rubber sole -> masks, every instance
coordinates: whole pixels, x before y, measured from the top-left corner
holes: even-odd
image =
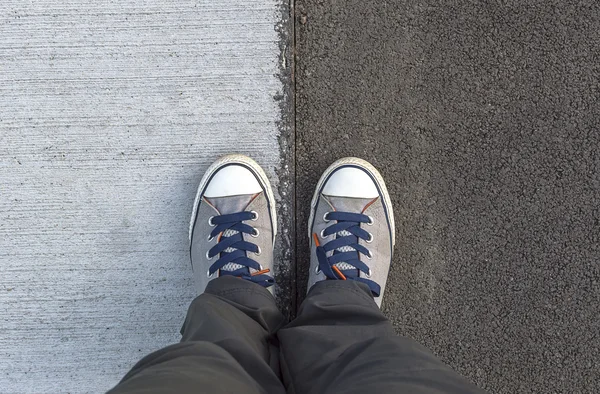
[[[390,224],[392,243],[393,248],[395,245],[395,222],[392,203],[383,178],[377,169],[368,162],[362,159],[353,157],[346,157],[336,161],[325,170],[316,187],[311,203],[311,209],[308,224],[308,234],[309,240],[312,240],[312,231],[311,227],[313,223],[315,211],[320,192],[322,189],[325,182],[334,171],[342,167],[349,166],[359,167],[368,173],[375,182],[383,197],[383,203],[387,211]]]
[[[241,154],[230,154],[221,157],[211,164],[205,173],[199,185],[194,203],[189,230],[189,239],[191,243],[193,229],[196,219],[197,210],[204,191],[213,175],[220,169],[225,166],[233,164],[240,164],[252,170],[261,185],[267,194],[267,200],[269,203],[273,232],[273,241],[277,234],[277,220],[275,206],[275,198],[270,183],[266,174],[259,164],[249,157]]]

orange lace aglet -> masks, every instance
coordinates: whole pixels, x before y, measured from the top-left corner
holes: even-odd
[[[313,239],[316,246],[319,247],[320,245],[317,234],[315,233],[313,233]]]
[[[339,268],[334,265],[332,265],[333,270],[337,273],[342,280],[347,280],[347,279],[343,273],[339,270]]]
[[[255,276],[265,274],[270,272],[270,269],[263,269],[263,270],[255,272],[252,274],[251,275],[251,276]]]

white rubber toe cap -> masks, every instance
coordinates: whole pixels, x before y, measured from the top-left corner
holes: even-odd
[[[260,184],[253,173],[245,167],[238,165],[228,165],[218,170],[211,179],[203,195],[208,198],[250,194],[255,194],[261,192],[262,188]]]
[[[331,175],[324,186],[322,193],[328,196],[333,196],[359,198],[374,198],[379,196],[379,195],[376,185],[369,175],[364,171],[358,168],[352,167],[345,167],[337,170]]]

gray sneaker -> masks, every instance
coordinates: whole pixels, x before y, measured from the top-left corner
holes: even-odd
[[[275,201],[271,187],[266,175],[260,166],[253,160],[243,155],[235,154],[222,157],[210,166],[201,181],[194,205],[189,232],[191,261],[198,295],[204,292],[209,281],[220,276],[230,275],[254,282],[269,289],[273,294],[273,246],[277,230],[276,224]]]
[[[323,174],[318,184],[312,201],[309,222],[309,236],[311,244],[311,263],[308,290],[317,282],[324,280],[355,280],[368,285],[378,306],[381,306],[395,242],[394,216],[390,198],[381,175],[371,164],[361,159],[349,157],[336,161]]]

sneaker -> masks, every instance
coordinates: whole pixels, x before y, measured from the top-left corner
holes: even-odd
[[[215,278],[227,275],[235,276],[258,284],[269,289],[273,294],[273,246],[277,231],[274,195],[266,175],[260,166],[253,160],[243,155],[231,154],[219,159],[209,167],[201,181],[195,201],[189,231],[190,253],[196,288],[199,294],[204,292],[209,281]]]
[[[325,171],[318,184],[312,201],[309,222],[309,236],[311,244],[311,263],[308,290],[317,282],[325,280],[354,280],[365,284],[369,287],[376,303],[380,308],[391,262],[395,239],[394,217],[390,198],[380,173],[369,163],[361,159],[351,157],[338,160]]]

